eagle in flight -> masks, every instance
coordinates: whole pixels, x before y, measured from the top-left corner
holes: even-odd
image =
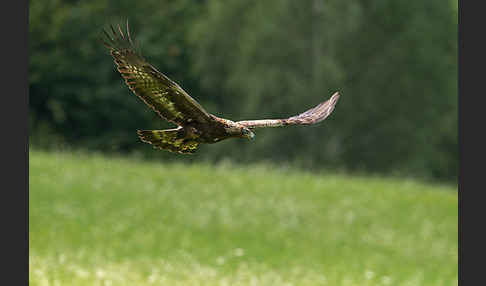
[[[321,122],[331,114],[340,96],[338,92],[334,93],[331,98],[300,114],[284,119],[245,120],[236,122],[218,117],[209,113],[196,101],[190,96],[178,85],[146,61],[140,54],[136,52],[130,35],[129,27],[127,22],[125,35],[118,24],[118,31],[111,25],[112,35],[103,29],[106,39],[102,42],[110,51],[118,70],[130,89],[162,118],[177,125],[177,128],[162,130],[137,130],[141,141],[151,144],[156,148],[184,154],[194,153],[201,143],[216,143],[228,138],[244,138],[252,140],[255,136],[252,130],[256,128],[267,127],[276,127],[294,125],[311,125]]]

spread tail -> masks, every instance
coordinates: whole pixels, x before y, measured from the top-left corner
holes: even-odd
[[[194,153],[197,149],[199,143],[190,138],[186,138],[185,132],[181,127],[176,129],[158,130],[137,130],[140,140],[146,143],[152,144],[154,148],[164,149],[173,152],[181,153],[185,154]]]

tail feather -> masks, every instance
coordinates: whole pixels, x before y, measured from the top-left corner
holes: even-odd
[[[186,136],[182,128],[176,128],[178,129],[158,130],[138,130],[137,132],[141,140],[146,143],[152,144],[154,148],[164,149],[173,152],[181,153],[186,154],[193,153],[197,150],[199,143],[190,138],[186,138]]]

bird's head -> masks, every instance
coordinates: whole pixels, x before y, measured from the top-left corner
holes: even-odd
[[[241,132],[242,136],[242,137],[247,138],[249,140],[253,140],[255,136],[255,135],[249,128],[243,127],[242,128]]]

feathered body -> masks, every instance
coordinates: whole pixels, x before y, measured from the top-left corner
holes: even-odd
[[[160,116],[168,121],[178,125],[178,128],[165,130],[141,130],[137,132],[141,140],[158,148],[180,153],[195,153],[200,143],[213,144],[229,138],[239,138],[254,139],[254,134],[251,129],[263,127],[275,127],[291,125],[308,125],[318,123],[331,114],[339,97],[337,92],[328,100],[301,114],[285,119],[271,119],[242,121],[236,122],[209,114],[202,106],[185,92],[181,87],[151,65],[134,49],[127,22],[126,36],[118,25],[118,33],[111,25],[112,35],[104,31],[107,41],[102,41],[110,51],[118,70],[131,90]]]

